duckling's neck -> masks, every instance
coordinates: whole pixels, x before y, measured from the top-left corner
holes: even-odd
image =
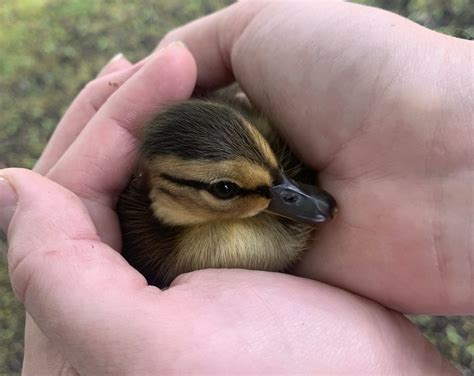
[[[253,217],[241,219],[233,219],[209,222],[202,224],[194,225],[184,228],[175,249],[177,262],[185,270],[192,270],[204,268],[241,268],[265,270],[283,270],[287,268],[298,259],[301,253],[306,247],[310,228],[266,213],[262,213]]]

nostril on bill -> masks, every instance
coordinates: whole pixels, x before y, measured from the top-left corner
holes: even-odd
[[[284,202],[290,204],[295,203],[298,199],[298,195],[294,194],[296,193],[288,192],[284,192],[286,193],[282,194],[282,198]]]

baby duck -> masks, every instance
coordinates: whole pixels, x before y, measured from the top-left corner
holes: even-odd
[[[123,237],[122,254],[128,262],[145,276],[149,284],[166,288],[179,274],[205,268],[241,268],[283,272],[296,262],[307,245],[314,225],[331,220],[336,210],[336,203],[330,194],[315,186],[315,174],[294,157],[265,118],[251,106],[246,96],[234,87],[217,93],[204,99],[193,99],[173,105],[163,111],[144,129],[139,148],[140,164],[136,174],[120,197],[118,208]]]

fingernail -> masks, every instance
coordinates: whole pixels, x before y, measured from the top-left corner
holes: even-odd
[[[183,48],[187,49],[187,47],[183,41],[177,40],[178,41],[174,41],[167,45],[165,48]]]
[[[114,62],[120,59],[124,56],[123,53],[121,53],[121,52],[117,54],[111,59],[110,60],[108,63],[109,64]]]
[[[181,48],[188,49],[184,42],[178,40],[176,41],[170,42],[169,44],[163,45],[159,44],[157,48],[154,52],[144,59],[141,61],[147,61],[157,54],[162,54],[164,50],[168,49],[169,48]]]
[[[0,230],[6,234],[12,217],[16,209],[18,197],[15,191],[9,182],[4,176],[0,175]]]

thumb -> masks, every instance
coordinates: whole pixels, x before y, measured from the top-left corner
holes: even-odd
[[[116,251],[101,242],[93,222],[83,203],[75,194],[56,183],[30,170],[13,168],[0,170],[0,227],[7,235],[8,247],[8,264],[13,290],[26,307],[35,310],[42,297],[51,298],[56,291],[59,295],[65,294],[64,299],[72,297],[65,291],[61,291],[62,285],[72,285],[80,294],[85,287],[85,278],[90,285],[101,286],[104,280],[111,282],[109,273],[113,275],[113,280],[120,280],[121,284],[142,285],[146,286],[144,279],[127,264]]]
[[[18,278],[14,278],[17,267],[32,256],[37,256],[46,249],[58,249],[59,245],[74,239],[88,240],[98,242],[99,238],[94,225],[82,202],[76,195],[57,184],[29,170],[23,169],[5,169],[0,171],[0,228],[6,233],[9,246],[8,259],[13,288],[17,296],[23,301],[25,284],[27,280],[23,274]]]
[[[73,193],[54,182],[32,171],[23,169],[0,169],[0,225],[7,234],[8,246],[8,265],[13,290],[40,329],[49,339],[54,341],[74,367],[79,370],[87,370],[86,374],[91,374],[96,365],[112,362],[114,353],[108,357],[103,354],[110,342],[130,344],[134,339],[123,335],[121,343],[116,328],[124,328],[131,321],[134,293],[146,288],[146,281],[141,275],[130,267],[116,251],[100,241],[93,222],[81,200]],[[110,315],[115,312],[121,315]]]

